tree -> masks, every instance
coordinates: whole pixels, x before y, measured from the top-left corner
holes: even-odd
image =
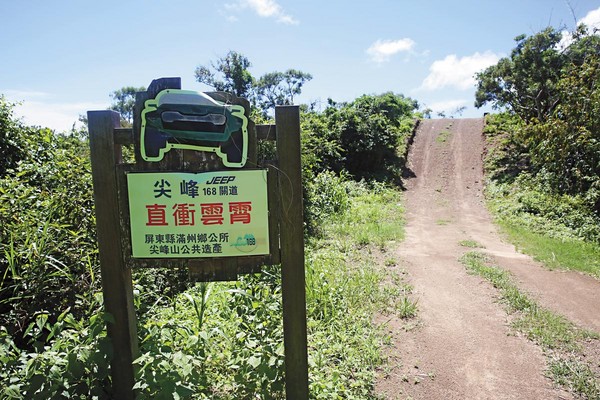
[[[545,120],[558,104],[559,99],[557,94],[556,83],[560,78],[561,72],[566,60],[559,47],[562,37],[562,32],[550,27],[531,37],[521,35],[515,38],[517,45],[512,51],[510,57],[503,58],[495,65],[489,67],[476,75],[478,82],[477,86],[475,106],[479,108],[489,102],[497,109],[505,107],[527,121],[535,118],[540,121]]]
[[[581,195],[595,212],[600,212],[600,36],[581,25],[575,32],[564,38],[562,33],[550,28],[528,38],[521,36],[517,38],[517,47],[513,50],[510,58],[501,59],[498,64],[477,75],[479,80],[475,106],[480,106],[489,101],[496,107],[506,107],[525,123],[511,135],[515,143],[519,143],[527,156],[527,163],[531,172],[541,179],[548,188],[557,194]]]
[[[146,87],[140,87],[126,86],[112,92],[110,95],[114,102],[110,105],[109,109],[117,111],[121,114],[121,126],[131,126],[133,122],[133,113],[135,102],[135,96],[136,92],[145,91]]]
[[[220,91],[230,92],[239,97],[248,97],[252,94],[252,90],[255,80],[248,70],[252,65],[246,56],[234,51],[229,51],[226,56],[217,60],[216,63],[211,63],[210,66],[198,66],[195,71],[196,80],[214,88],[215,90]]]
[[[293,104],[295,96],[300,94],[304,84],[313,78],[310,74],[294,69],[289,69],[284,72],[270,72],[255,80],[249,69],[252,65],[248,58],[241,54],[234,51],[229,51],[226,56],[210,63],[209,66],[198,66],[195,71],[196,80],[213,88],[218,91],[223,91],[232,93],[239,97],[249,98],[254,105],[259,107],[265,115],[277,105]]]
[[[418,109],[418,104],[415,100],[389,92],[379,95],[364,95],[356,99],[351,103],[341,105],[338,115],[331,115],[331,119],[341,128],[340,137],[340,142],[344,159],[344,167],[355,178],[395,179],[398,172],[400,162],[398,149],[403,146],[399,139],[413,127],[413,112]]]
[[[544,122],[555,112],[563,97],[558,82],[571,72],[571,66],[581,67],[590,56],[600,52],[600,38],[595,31],[590,31],[585,25],[581,25],[572,33],[566,33],[550,27],[532,36],[521,35],[514,39],[517,44],[509,57],[502,58],[499,62],[476,75],[478,82],[477,86],[475,106],[479,108],[489,102],[497,109],[506,108],[527,122],[535,121]]]
[[[260,99],[260,106],[265,110],[273,109],[277,105],[285,105],[294,104],[294,95],[299,95],[304,84],[312,79],[312,75],[293,69],[289,69],[284,72],[273,72],[263,75],[256,84],[257,92],[257,98]]]
[[[525,131],[526,142],[530,148],[532,163],[540,170],[544,170],[553,185],[559,192],[573,194],[586,193],[595,210],[600,213],[600,52],[590,52],[586,57],[582,58],[583,64],[579,65],[572,63],[566,67],[564,76],[556,83],[559,90],[560,102],[552,116],[542,124],[530,125]]]

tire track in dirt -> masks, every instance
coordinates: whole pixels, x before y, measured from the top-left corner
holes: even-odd
[[[497,299],[497,292],[481,278],[467,274],[464,266],[457,259],[468,250],[458,244],[463,240],[474,240],[485,246],[484,251],[493,255],[501,267],[509,269],[515,274],[518,285],[535,296],[542,305],[554,310],[589,328],[597,329],[600,286],[596,280],[578,274],[549,272],[501,240],[484,205],[482,156],[484,145],[482,119],[439,119],[422,121],[409,154],[409,166],[415,177],[407,181],[406,203],[407,215],[406,239],[398,248],[399,268],[407,272],[419,305],[419,327],[406,331],[403,321],[389,320],[388,326],[394,342],[388,368],[381,372],[376,391],[388,399],[568,399],[570,395],[555,387],[545,375],[546,361],[541,350],[527,339],[515,335],[508,325],[510,319]],[[573,302],[592,302],[586,311],[572,310]],[[564,293],[577,287],[577,294],[563,300]]]

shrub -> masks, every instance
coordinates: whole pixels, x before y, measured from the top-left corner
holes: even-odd
[[[97,313],[87,319],[77,319],[67,311],[59,315],[55,323],[49,322],[49,313],[38,313],[26,330],[24,336],[35,351],[31,352],[20,350],[15,344],[5,328],[0,327],[0,357],[3,367],[0,371],[0,399],[57,399],[61,398],[76,399],[111,399],[111,386],[109,374],[109,367],[112,356],[112,347],[110,341],[106,336],[105,323],[111,319],[107,314]],[[93,308],[97,310],[100,304],[96,302]]]
[[[417,102],[405,97],[391,93],[386,93],[378,96],[364,95],[349,104],[342,106],[339,111],[339,121],[341,128],[340,140],[343,151],[345,169],[358,180],[363,178],[381,180],[398,180],[400,171],[399,147],[403,145],[402,137],[410,133],[412,126],[403,122],[407,120],[412,122],[412,114],[418,107]]]
[[[570,193],[563,191],[557,183],[557,173],[554,166],[541,163],[542,154],[536,154],[525,145],[526,132],[532,129],[543,131],[543,126],[525,126],[507,113],[488,117],[485,131],[488,138],[489,150],[485,160],[488,179],[487,193],[491,200],[491,205],[500,218],[507,220],[514,220],[535,232],[562,239],[580,239],[592,242],[600,242],[600,217],[596,206],[598,199],[598,179],[587,190]]]
[[[347,211],[349,204],[349,199],[346,187],[345,179],[330,171],[325,171],[316,175],[315,179],[305,182],[305,223],[308,231],[313,234],[317,233],[318,226],[328,217],[334,214]]]
[[[3,222],[0,226],[0,270],[2,278],[0,282],[0,325],[6,326],[10,334],[16,334],[15,341],[18,345],[24,345],[20,337],[36,312],[47,311],[51,322],[55,322],[58,315],[70,307],[76,317],[82,317],[89,309],[89,293],[98,289],[96,277],[98,272],[97,250],[95,242],[92,190],[87,144],[79,138],[55,134],[47,129],[32,129],[25,132],[19,145],[25,155],[0,180],[0,218]]]

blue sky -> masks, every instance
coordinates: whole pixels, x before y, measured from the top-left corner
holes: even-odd
[[[550,25],[571,30],[579,20],[600,27],[600,5],[598,0],[426,0],[418,1],[396,0],[343,1],[289,0],[114,0],[94,1],[72,0],[0,0],[0,92],[11,101],[23,101],[16,111],[28,123],[65,131],[87,110],[107,108],[110,103],[109,93],[124,86],[146,86],[156,77],[181,76],[183,88],[202,91],[209,89],[194,80],[194,71],[197,65],[206,65],[232,50],[242,53],[252,61],[251,72],[256,78],[265,73],[293,68],[311,73],[313,77],[297,100],[325,105],[328,97],[338,101],[350,101],[362,94],[373,94],[391,91],[411,97],[434,110],[449,113],[461,106],[468,106],[463,116],[480,116],[484,111],[473,108],[474,86],[473,74],[509,54],[514,45],[513,38],[520,34],[533,34]]]

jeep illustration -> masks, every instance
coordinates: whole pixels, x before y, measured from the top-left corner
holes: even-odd
[[[214,152],[219,156],[226,167],[242,168],[246,163],[248,146],[248,120],[243,106],[220,103],[203,93],[187,90],[167,89],[162,91],[153,99],[146,100],[144,109],[141,114],[141,134],[140,143],[141,155],[144,160],[154,162],[161,161],[166,153],[173,148],[179,149]]]

